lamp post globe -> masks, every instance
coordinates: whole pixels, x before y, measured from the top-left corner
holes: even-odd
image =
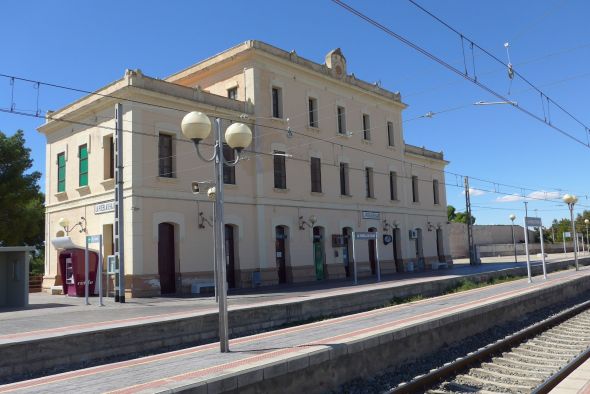
[[[585,219],[584,222],[586,225],[590,224],[590,219]]]
[[[577,197],[573,195],[569,194],[565,194],[562,199],[563,199],[564,202],[569,205],[570,204],[575,204],[576,201],[577,203]]]
[[[201,112],[193,111],[185,115],[181,123],[181,127],[183,135],[187,138],[193,140],[198,143],[201,139],[207,138],[211,131],[211,122],[208,116]]]
[[[67,228],[69,224],[69,223],[68,219],[61,217],[58,222],[59,226],[65,228]]]
[[[511,214],[510,213],[509,218],[513,223],[516,218],[516,215],[515,214]]]
[[[225,133],[225,139],[227,144],[233,149],[240,151],[250,145],[252,140],[252,133],[249,127],[242,123],[232,123],[227,129]]]

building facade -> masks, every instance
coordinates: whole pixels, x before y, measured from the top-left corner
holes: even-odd
[[[126,72],[124,77],[54,113],[39,130],[47,136],[46,189],[47,193],[45,290],[60,284],[56,250],[49,240],[68,235],[74,243],[83,246],[85,234],[102,234],[105,240],[105,255],[113,254],[114,192],[113,143],[115,103],[123,103],[123,150],[125,273],[128,294],[133,297],[188,292],[193,284],[213,280],[213,205],[206,195],[192,195],[190,182],[214,179],[212,164],[199,160],[190,141],[183,137],[179,127],[184,114],[196,110],[221,119],[223,129],[236,120],[250,125],[254,139],[238,166],[224,169],[226,258],[229,288],[352,277],[352,231],[378,231],[378,241],[356,241],[355,248],[359,276],[376,275],[376,256],[380,258],[382,274],[432,268],[451,262],[447,230],[444,154],[405,144],[403,138],[401,96],[347,74],[345,58],[339,49],[330,52],[322,65],[258,41],[247,41],[162,80],[145,76],[139,70]],[[63,217],[74,223],[85,217],[86,233],[73,231],[66,235],[57,222]],[[204,146],[205,155],[213,148]],[[203,144],[213,143],[211,136]]]

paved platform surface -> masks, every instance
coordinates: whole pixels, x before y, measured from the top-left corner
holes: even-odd
[[[103,392],[120,393],[157,392],[191,386],[211,392],[219,391],[222,387],[213,385],[231,385],[225,388],[238,388],[258,379],[270,378],[280,372],[274,368],[285,364],[285,360],[289,361],[289,368],[302,368],[322,361],[313,359],[315,353],[328,348],[335,351],[347,341],[411,326],[420,323],[434,320],[450,314],[496,302],[582,277],[590,277],[590,268],[583,267],[579,272],[571,270],[552,273],[546,281],[537,276],[530,285],[525,279],[380,309],[230,340],[231,353],[220,353],[218,342],[136,359],[0,386],[0,393],[16,392],[21,393],[54,393],[73,392],[96,393]],[[483,269],[486,265],[474,268]]]
[[[568,376],[568,377],[557,385],[550,393],[555,394],[590,394],[590,359],[589,359]]]
[[[84,305],[84,298],[53,295],[42,293],[31,293],[30,298],[30,306],[24,310],[0,309],[0,343],[11,343],[34,339],[126,325],[147,323],[187,317],[216,312],[218,308],[213,296],[204,297],[178,298],[167,297],[130,299],[124,304],[116,303],[110,298],[105,298],[105,307],[98,306],[98,297],[90,298],[91,306]],[[323,282],[276,286],[230,292],[228,299],[229,310],[299,301],[341,294],[352,294],[361,290],[405,285],[436,280],[442,278],[457,277],[524,266],[525,256],[519,256],[519,263],[514,263],[512,257],[484,258],[482,265],[470,266],[465,259],[458,260],[453,268],[417,273],[406,273],[383,276],[381,283],[376,283],[374,278],[363,279],[355,287],[351,281],[327,281]],[[556,261],[572,258],[572,253],[551,255],[547,261]],[[538,266],[539,260],[532,263]]]

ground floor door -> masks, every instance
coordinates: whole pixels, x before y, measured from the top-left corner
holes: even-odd
[[[415,242],[416,252],[417,270],[422,270],[426,267],[425,266],[423,251],[423,247],[422,230],[420,229],[416,229],[416,232],[417,236]]]
[[[446,261],[445,257],[443,240],[442,229],[437,229],[436,232],[436,238],[437,254],[439,262],[444,262]]]
[[[228,288],[236,288],[235,273],[235,260],[234,227],[231,225],[225,225],[225,244],[226,266],[226,279],[228,284]]]
[[[277,226],[275,229],[275,254],[277,270],[278,272],[279,284],[287,283],[286,270],[286,249],[285,244],[287,235],[286,230],[284,226]]]
[[[315,271],[317,280],[324,280],[324,245],[323,228],[319,227],[313,227],[313,250]]]
[[[175,247],[174,226],[169,223],[160,223],[158,226],[158,272],[160,279],[161,294],[172,294],[176,292],[175,253]]]
[[[404,271],[403,266],[401,255],[401,230],[397,228],[392,230],[392,241],[393,253],[395,268],[397,273],[400,273]]]
[[[343,228],[342,234],[344,239],[344,245],[342,251],[343,263],[345,267],[346,276],[347,278],[352,277],[354,273],[353,271],[354,269],[352,265],[352,255],[351,248],[352,236],[352,232],[350,228],[346,227],[347,228]]]
[[[376,240],[368,240],[368,250],[371,272],[374,276],[376,273]],[[371,228],[370,227],[369,232],[375,232],[376,230],[375,228]]]

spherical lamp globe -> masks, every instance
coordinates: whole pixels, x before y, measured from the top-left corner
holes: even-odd
[[[513,221],[516,219],[516,215],[512,214],[510,214],[509,217],[510,220]]]
[[[232,123],[227,129],[225,133],[225,139],[228,145],[233,149],[240,151],[250,145],[252,140],[252,133],[249,127],[242,123]]]
[[[199,141],[205,138],[207,138],[210,133],[211,129],[211,122],[208,116],[202,113],[197,111],[193,111],[184,116],[181,125],[182,132],[185,137],[194,140]]]
[[[584,222],[586,225],[590,224],[590,219],[585,219]]]
[[[58,224],[60,227],[67,228],[69,224],[69,223],[68,219],[61,217],[58,222]]]
[[[577,201],[577,197],[574,195],[569,194],[565,194],[562,199],[567,204],[575,204]]]

